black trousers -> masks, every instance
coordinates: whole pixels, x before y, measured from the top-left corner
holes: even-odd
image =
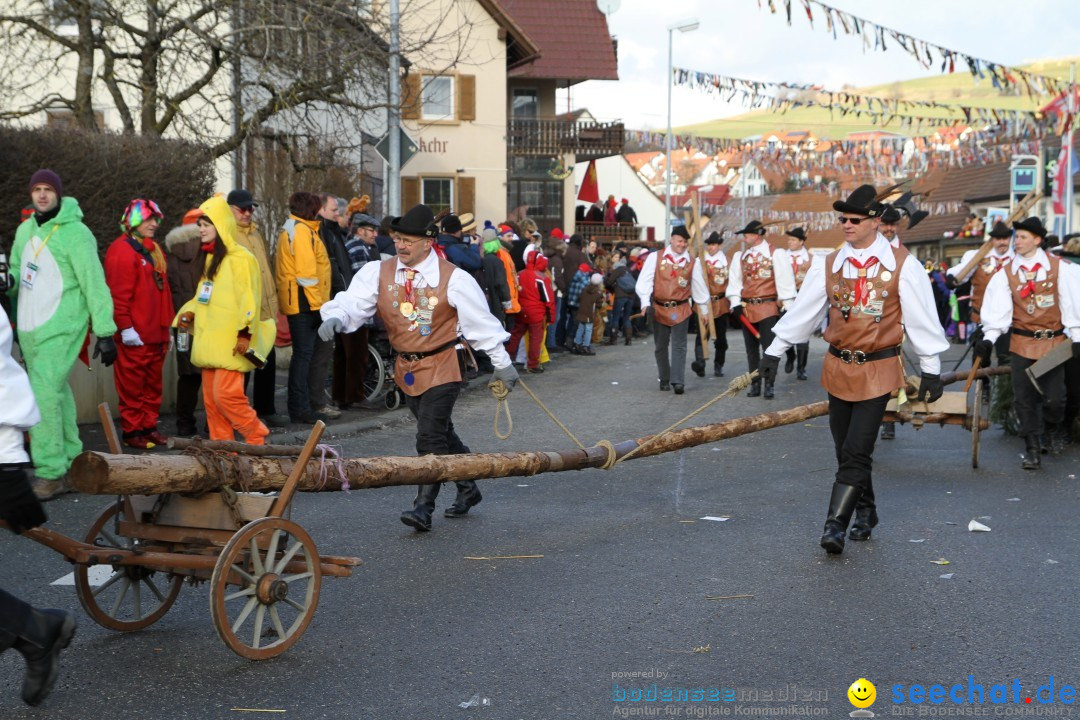
[[[406,405],[417,420],[416,451],[418,455],[432,454],[437,455],[466,454],[470,452],[455,432],[451,416],[455,404],[462,387],[462,383],[448,383],[430,388],[419,396],[405,396]],[[432,507],[442,484],[419,485],[417,490],[428,489],[428,499]]]
[[[726,334],[728,327],[728,317],[725,315],[719,318],[710,318],[713,324],[714,340],[713,345],[714,353],[713,362],[716,367],[721,367],[725,364],[726,354],[728,347],[728,342]],[[699,338],[694,343],[695,361],[700,362],[704,361],[702,346]],[[692,322],[696,323],[696,319]]]
[[[249,373],[253,378],[252,382],[254,383],[252,405],[257,414],[264,417],[276,414],[275,402],[276,380],[276,349],[272,347],[268,355],[264,366]]]
[[[0,652],[9,649],[23,632],[30,616],[31,606],[25,602],[0,588]]]
[[[829,423],[834,442],[838,466],[835,478],[836,482],[861,488],[865,492],[872,492],[872,457],[878,430],[891,394],[856,402],[846,401],[829,394]]]
[[[1066,406],[1065,411],[1065,421],[1071,424],[1078,417],[1080,417],[1080,358],[1074,357],[1065,363]]]
[[[1012,353],[1011,358],[1011,373],[1014,396],[1014,405],[1020,424],[1020,435],[1024,437],[1043,434],[1049,425],[1056,425],[1064,421],[1065,401],[1065,364],[1060,365],[1041,377],[1039,382],[1043,395],[1039,394],[1024,371],[1036,361]]]
[[[363,327],[351,333],[340,333],[336,335],[333,351],[332,398],[337,405],[344,406],[363,402],[366,396],[364,386],[368,360],[368,327]]]
[[[754,337],[747,328],[743,325],[743,335],[747,354],[749,371],[752,372],[758,369],[761,355],[772,343],[775,337],[773,329],[780,317],[772,316],[753,324],[760,335],[760,339]]]
[[[201,392],[201,373],[193,374],[179,374],[177,378],[176,411],[177,423],[179,427],[194,428],[196,424],[195,411]]]

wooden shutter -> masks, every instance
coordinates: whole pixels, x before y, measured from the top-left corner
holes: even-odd
[[[402,82],[401,115],[401,119],[419,119],[421,116],[421,109],[422,105],[421,96],[421,76],[417,74],[409,74],[403,77]]]
[[[456,214],[471,213],[475,214],[475,177],[458,177],[456,180],[456,198],[454,210]]]
[[[416,205],[420,203],[420,180],[416,177],[401,177],[401,210],[403,214]]]
[[[476,79],[474,75],[460,75],[456,77],[458,89],[458,119],[462,121],[474,121],[476,117]]]

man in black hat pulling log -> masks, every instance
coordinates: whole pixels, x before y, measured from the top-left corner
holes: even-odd
[[[955,289],[966,282],[971,281],[970,317],[972,322],[981,325],[980,311],[990,279],[1003,268],[1009,265],[1015,256],[1011,246],[1013,230],[1003,222],[997,221],[989,234],[992,249],[979,264],[965,274],[961,275],[979,251],[976,249],[965,252],[958,264],[948,269],[946,276],[946,285],[951,289]],[[1009,363],[1009,333],[1007,329],[995,342],[996,356],[1000,365]]]
[[[689,234],[685,226],[678,226],[672,230],[668,244],[662,251],[651,253],[646,259],[640,272],[635,288],[654,331],[655,355],[659,378],[659,390],[666,391],[673,388],[676,395],[684,393],[684,385],[688,328],[693,312],[691,301],[709,312],[709,292],[700,264],[688,251]]]
[[[801,288],[811,264],[811,256],[805,248],[807,237],[804,228],[798,227],[786,232],[788,246],[786,251],[794,276],[797,291]],[[790,374],[793,370],[797,370],[797,380],[807,380],[806,369],[808,358],[809,342],[803,342],[796,345],[786,351],[785,373]]]
[[[711,321],[713,325],[714,349],[714,376],[723,378],[723,371],[728,345],[726,334],[728,324],[727,317],[730,307],[726,294],[729,275],[729,268],[726,255],[721,249],[723,241],[719,233],[714,230],[705,240],[706,253],[704,257],[704,267],[710,298]],[[691,363],[691,367],[699,377],[704,377],[706,365],[702,343],[694,343],[695,353],[695,360]]]
[[[942,395],[939,354],[948,349],[948,342],[938,321],[930,282],[921,264],[903,248],[893,248],[878,231],[883,206],[875,200],[875,188],[863,184],[845,200],[834,202],[845,237],[845,246],[823,258],[815,258],[795,303],[775,327],[776,340],[769,346],[758,370],[766,380],[775,376],[781,356],[788,347],[806,341],[828,312],[830,322],[824,338],[831,344],[823,362],[822,385],[828,393],[830,426],[838,460],[821,546],[830,554],[842,553],[853,512],[856,516],[849,535],[852,540],[867,540],[878,521],[871,475],[873,451],[879,426],[892,393],[905,385],[900,347],[905,334],[919,358],[922,374],[917,400],[933,402]]]
[[[758,369],[761,351],[770,346],[774,339],[773,328],[780,316],[797,294],[793,271],[782,250],[774,251],[765,239],[766,227],[757,219],[735,233],[744,235],[746,249],[735,253],[732,259],[729,284],[726,293],[731,306],[731,319],[742,326],[750,373]],[[762,396],[762,376],[752,381],[748,397]],[[764,379],[764,398],[773,398],[774,377]]]
[[[395,258],[365,264],[355,276],[349,288],[321,307],[323,322],[319,330],[320,337],[332,337],[333,333],[353,332],[377,312],[384,324],[395,352],[394,381],[406,396],[406,404],[417,420],[416,453],[441,455],[470,453],[455,431],[451,416],[463,379],[455,347],[460,343],[457,328],[472,347],[487,354],[495,368],[494,379],[503,381],[511,389],[519,378],[503,345],[510,335],[488,309],[488,303],[478,284],[467,272],[438,257],[431,249],[439,231],[431,208],[419,204],[390,222],[397,253]],[[420,531],[428,531],[441,484],[419,485],[413,508],[402,513],[401,522]],[[443,513],[448,518],[462,517],[483,498],[474,481],[458,482],[456,501]]]
[[[1060,345],[1072,341],[1072,357],[1080,357],[1080,267],[1048,254],[1039,247],[1047,232],[1038,217],[1031,217],[1012,224],[1016,231],[1014,242],[1016,254],[1008,264],[990,278],[982,301],[981,314],[984,337],[975,348],[976,355],[987,365],[996,340],[1011,329],[1009,347],[1014,402],[1025,443],[1022,465],[1023,469],[1038,469],[1040,465],[1040,437],[1045,433],[1049,436],[1051,453],[1056,455],[1062,452],[1069,430],[1064,424],[1065,394],[1065,356],[1059,364],[1034,379],[1026,371]]]

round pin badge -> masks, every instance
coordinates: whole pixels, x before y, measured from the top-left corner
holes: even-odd
[[[429,307],[433,308],[439,304],[439,300],[438,297],[432,296],[428,298],[428,303]]]
[[[885,282],[889,282],[892,278],[892,273],[887,270],[881,273],[881,280]]]
[[[419,328],[419,332],[421,336],[427,336],[431,334],[431,329],[429,325],[424,325]]]
[[[415,377],[412,372],[407,372],[403,378],[404,383],[408,386],[412,386],[415,381]]]
[[[413,304],[410,302],[402,302],[399,307],[399,311],[400,311],[402,315],[410,319],[416,319],[409,316],[413,314],[414,308]]]

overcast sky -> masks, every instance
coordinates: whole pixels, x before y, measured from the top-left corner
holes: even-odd
[[[834,90],[848,83],[858,87],[938,74],[924,69],[909,53],[890,45],[886,52],[863,52],[860,38],[839,33],[836,41],[824,28],[824,21],[816,11],[812,30],[799,0],[794,1],[792,27],[787,26],[782,0],[775,0],[777,15],[769,14],[767,0],[758,9],[758,0],[621,0],[621,7],[608,17],[610,32],[619,40],[619,81],[589,81],[571,88],[570,104],[575,108],[586,107],[601,120],[622,119],[630,128],[663,129],[666,125],[667,26],[694,17],[702,23],[696,31],[674,34],[673,66],[756,80],[820,84]],[[1035,59],[1080,56],[1080,0],[878,0],[868,1],[832,0],[831,6],[947,48],[1006,65],[1018,65]],[[673,88],[672,125],[679,126],[746,111],[740,104],[728,105],[697,90]],[[568,99],[561,93],[558,111],[565,111]]]

